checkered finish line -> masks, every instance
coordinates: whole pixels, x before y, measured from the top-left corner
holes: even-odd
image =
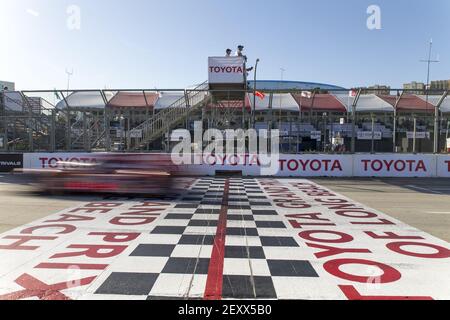
[[[241,178],[203,178],[184,181],[187,191],[177,200],[165,200],[122,198],[105,198],[63,211],[41,220],[0,235],[0,299],[136,299],[140,300],[177,299],[450,299],[450,252],[447,243],[309,181],[296,179],[289,180]]]

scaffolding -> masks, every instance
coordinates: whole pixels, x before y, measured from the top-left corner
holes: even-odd
[[[254,98],[253,90],[235,88],[231,90],[212,88],[205,82],[195,87],[187,89],[85,90],[11,91],[0,93],[0,151],[5,152],[169,152],[176,141],[171,141],[171,133],[179,129],[186,129],[193,133],[195,122],[201,122],[204,130],[215,128],[219,130],[235,129],[280,130],[280,153],[447,153],[447,141],[450,137],[450,97],[447,91],[425,91],[420,95],[401,89],[391,90],[390,95],[383,91],[368,93],[361,89],[324,90],[319,88],[314,90],[263,90],[264,98]]]

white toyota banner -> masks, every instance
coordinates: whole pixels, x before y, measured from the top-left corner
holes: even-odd
[[[283,177],[450,177],[450,155],[444,155],[382,154],[330,155],[321,154],[297,155],[282,154],[275,162],[279,169],[274,176]],[[197,154],[198,161],[187,166],[191,175],[213,175],[218,171],[242,171],[244,176],[261,176],[264,162],[261,156],[248,154],[242,155],[237,154],[227,155]],[[24,153],[23,165],[24,169],[40,169],[47,168],[54,169],[59,167],[57,162],[63,162],[65,166],[75,167],[79,164],[96,163],[102,153]],[[136,154],[135,156],[145,158],[146,154]]]
[[[353,157],[354,177],[436,177],[437,173],[436,162],[436,156],[424,154],[419,155],[407,154],[384,154],[376,155],[358,154]]]
[[[244,72],[246,72],[244,69],[244,57],[209,57],[208,74],[209,72],[209,84],[237,84],[244,83]]]
[[[450,155],[438,155],[437,158],[437,177],[445,177],[450,178]]]

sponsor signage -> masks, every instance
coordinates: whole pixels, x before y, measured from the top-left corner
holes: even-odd
[[[19,169],[23,168],[23,155],[21,154],[0,154],[0,172],[9,172],[15,169]]]
[[[23,165],[25,169],[55,169],[59,168],[58,162],[70,163],[72,167],[77,167],[77,163],[83,164],[96,163],[96,158],[101,154],[89,153],[28,153],[23,155]]]
[[[430,132],[416,132],[416,139],[430,139]],[[414,132],[407,132],[407,138],[410,139],[414,139]]]
[[[357,177],[433,177],[437,176],[436,160],[436,156],[432,155],[401,155],[389,154],[387,155],[376,155],[372,156],[366,155],[355,155],[353,162],[354,170],[353,175]]]
[[[114,131],[117,138],[141,138],[143,137],[143,133],[142,130],[135,130],[127,131],[119,129]]]
[[[209,82],[211,84],[239,84],[244,83],[244,76],[245,70],[243,57],[210,57],[208,66]]]
[[[450,155],[438,155],[437,158],[437,177],[446,177],[450,178]]]
[[[372,133],[372,131],[359,131],[357,134],[358,141],[359,140],[372,140],[373,137],[373,140],[382,140],[382,132],[378,132],[378,131]]]
[[[323,154],[313,155],[293,155],[283,154],[275,161],[278,171],[274,176],[285,177],[415,177],[450,177],[450,155],[420,155],[406,154],[402,155],[394,154],[373,155],[369,154],[345,155],[327,155]],[[197,154],[191,156],[197,160],[188,166],[189,174],[196,175],[214,175],[217,170],[225,170],[242,171],[245,176],[260,176],[265,162],[260,156],[247,154],[242,155],[236,154],[227,155]],[[45,154],[35,153],[24,154],[23,165],[26,169],[58,168],[58,162],[69,162],[71,166],[76,167],[78,163],[96,163],[99,156],[105,154],[85,153],[81,154],[75,153],[51,153]],[[143,158],[147,155],[136,155]]]
[[[322,141],[321,140],[322,132],[320,131],[311,131],[311,135],[310,136],[312,140]]]
[[[188,139],[191,137],[189,133],[184,130],[175,130],[171,133],[170,137],[170,141],[173,142],[178,142],[182,140],[187,138]]]
[[[130,138],[142,138],[143,136],[143,131],[141,130],[132,130],[130,131],[129,132]]]

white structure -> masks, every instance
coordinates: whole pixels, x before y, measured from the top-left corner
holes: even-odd
[[[15,91],[15,83],[11,82],[4,81],[0,81],[0,91],[8,90],[9,91]]]
[[[245,66],[245,62],[243,57],[210,57],[208,66],[209,84],[243,84],[245,80],[245,76],[246,70],[244,70]]]

